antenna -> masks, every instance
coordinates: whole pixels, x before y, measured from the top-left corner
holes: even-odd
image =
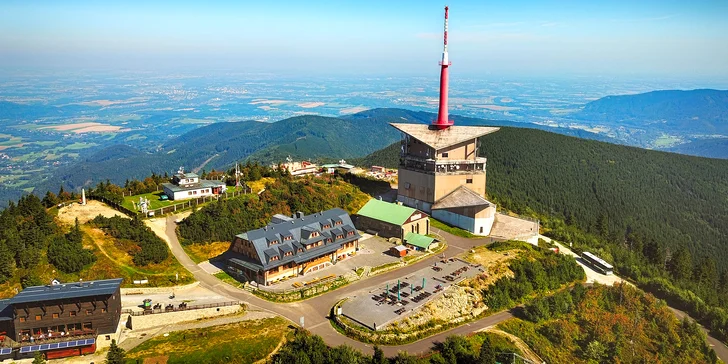
[[[449,7],[445,7],[444,23],[443,52],[440,64],[441,68],[438,118],[433,124],[434,128],[441,130],[446,129],[454,124],[454,122],[448,119],[448,93],[449,73],[448,68],[451,64],[449,60],[448,51],[448,29]]]
[[[236,179],[236,188],[238,187],[242,187],[242,186],[239,179],[240,174],[241,174],[239,170],[239,166],[237,162],[236,163],[235,177]]]

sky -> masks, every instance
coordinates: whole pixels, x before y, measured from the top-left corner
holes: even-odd
[[[0,70],[11,70],[16,68],[73,69],[83,68],[133,70],[173,69],[188,70],[231,70],[243,72],[274,72],[343,75],[349,74],[426,75],[436,68],[442,52],[443,2],[437,1],[195,1],[26,1],[4,0],[0,4]],[[617,76],[648,75],[690,78],[728,77],[728,1],[619,0],[537,1],[464,1],[450,1],[449,49],[452,71],[468,75],[598,75]]]

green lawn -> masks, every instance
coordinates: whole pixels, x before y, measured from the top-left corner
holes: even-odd
[[[172,205],[176,203],[180,203],[180,201],[176,201],[166,200],[167,201],[160,200],[160,196],[165,193],[162,191],[158,191],[156,192],[143,194],[130,196],[125,196],[122,205],[132,211],[138,211],[134,207],[134,202],[138,205],[140,197],[146,197],[150,202],[150,209],[156,209]]]
[[[160,336],[150,339],[127,353],[127,363],[137,363],[137,359],[150,358],[160,359],[166,358],[168,363],[207,363],[211,364],[222,363],[253,363],[263,359],[273,351],[289,332],[288,322],[281,318],[277,317],[241,322],[218,326],[172,332],[166,337]]]
[[[234,278],[224,271],[220,271],[220,272],[214,274],[214,276],[224,282],[232,285],[236,287],[241,288],[243,287],[243,284]]]
[[[468,238],[480,238],[480,237],[460,228],[448,225],[433,218],[430,218],[430,226],[457,236]]]

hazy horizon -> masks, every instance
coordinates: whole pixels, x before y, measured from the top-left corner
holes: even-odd
[[[224,0],[205,5],[189,2],[75,2],[68,4],[45,1],[30,2],[10,1],[0,6],[0,68],[5,74],[29,70],[112,70],[203,73],[210,71],[344,76],[351,75],[432,77],[441,53],[443,3],[431,1],[394,3],[376,1],[363,4],[315,2],[308,4],[287,1],[241,4]],[[692,4],[668,1],[582,3],[577,1],[521,1],[499,4],[474,1],[450,1],[450,50],[453,76],[472,77],[668,77],[681,80],[728,81],[728,25],[723,18],[728,12],[728,1],[703,1]]]

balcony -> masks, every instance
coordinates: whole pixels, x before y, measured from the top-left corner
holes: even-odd
[[[440,160],[436,161],[432,159],[425,159],[409,156],[400,158],[400,168],[428,174],[447,175],[467,174],[480,173],[484,173],[486,166],[486,158],[477,158],[474,160]]]

